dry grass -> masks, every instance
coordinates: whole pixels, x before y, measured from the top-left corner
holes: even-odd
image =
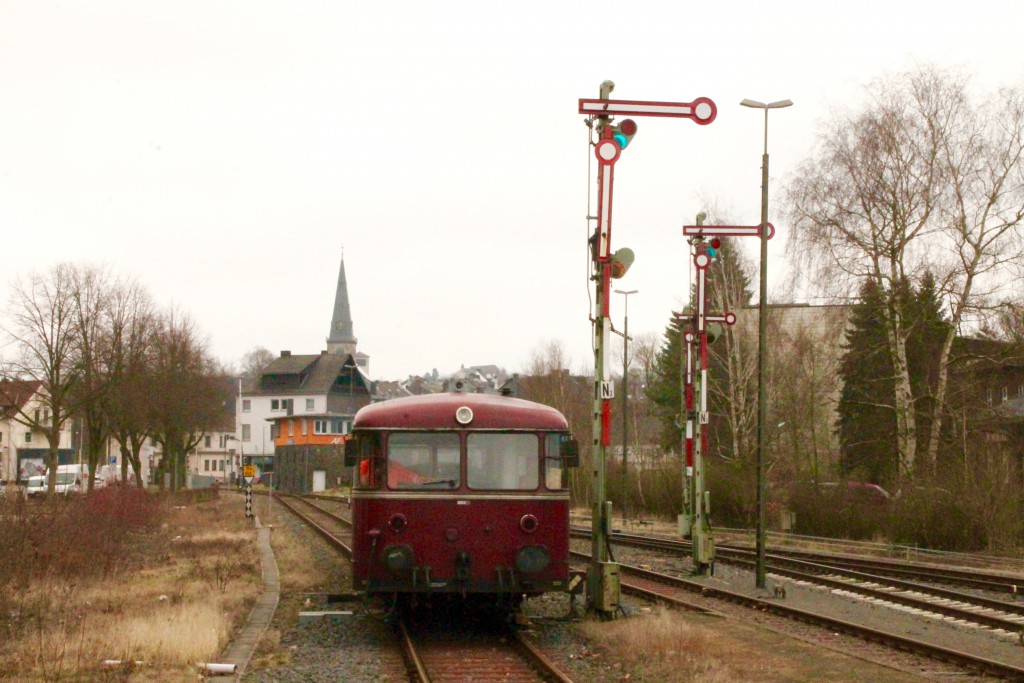
[[[323,574],[315,558],[309,549],[308,542],[282,528],[279,533],[276,529],[271,536],[271,543],[281,574],[281,585],[290,592],[299,593],[323,589]]]
[[[603,661],[616,680],[631,683],[802,683],[806,681],[829,681],[833,683],[903,683],[919,679],[916,675],[866,662],[856,656],[791,637],[745,622],[660,609],[645,615],[609,622],[588,621],[581,624],[581,630],[595,648],[589,655],[596,667]]]
[[[664,609],[643,616],[609,622],[586,622],[581,625],[582,634],[608,653],[608,659],[620,665],[624,673],[621,680],[667,683],[730,683],[746,679],[726,659],[720,650],[721,636],[707,629],[689,624],[676,613]]]
[[[70,570],[22,585],[16,599],[25,610],[4,626],[7,639],[0,651],[0,679],[27,681],[196,681],[195,663],[216,659],[262,589],[252,527],[245,522],[242,505],[237,498],[229,496],[213,501],[166,509],[159,530],[132,534],[134,539],[124,551],[133,557],[122,565],[126,568],[105,576]],[[100,662],[109,659],[145,662],[145,666],[135,671],[101,669]]]

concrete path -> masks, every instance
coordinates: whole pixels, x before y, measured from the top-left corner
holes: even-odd
[[[257,545],[261,558],[264,592],[248,616],[246,624],[238,631],[232,641],[221,655],[220,662],[235,664],[234,681],[240,680],[248,665],[258,643],[269,626],[274,615],[278,604],[280,591],[280,581],[277,563],[270,544],[270,528],[262,526],[257,516],[255,522],[257,533]],[[208,677],[208,680],[224,681],[224,676]]]

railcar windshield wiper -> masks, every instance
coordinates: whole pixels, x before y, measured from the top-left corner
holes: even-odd
[[[421,482],[417,485],[422,486],[427,486],[444,484],[450,487],[455,487],[457,482],[453,479],[442,479],[440,480],[436,480]]]

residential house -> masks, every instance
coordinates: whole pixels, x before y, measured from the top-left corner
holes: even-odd
[[[0,479],[7,481],[23,481],[29,476],[44,473],[49,455],[49,443],[44,433],[29,426],[25,423],[34,421],[38,424],[50,424],[49,408],[45,405],[41,393],[42,383],[34,380],[0,380]],[[73,436],[73,420],[67,420],[62,428],[58,448],[58,463],[63,464],[74,463],[77,456],[77,443]]]

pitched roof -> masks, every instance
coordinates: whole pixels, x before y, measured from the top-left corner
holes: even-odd
[[[369,388],[369,381],[356,364],[351,354],[336,354],[322,353],[315,355],[285,355],[274,360],[263,372],[257,381],[250,383],[243,393],[251,395],[268,395],[283,396],[299,394],[309,394],[326,395],[334,389],[338,392],[348,390],[337,387],[341,382],[348,386],[347,380],[351,377],[354,381],[358,391],[367,392]]]
[[[42,381],[34,380],[0,380],[0,414],[5,418],[14,418],[20,409],[37,393],[42,385]]]

